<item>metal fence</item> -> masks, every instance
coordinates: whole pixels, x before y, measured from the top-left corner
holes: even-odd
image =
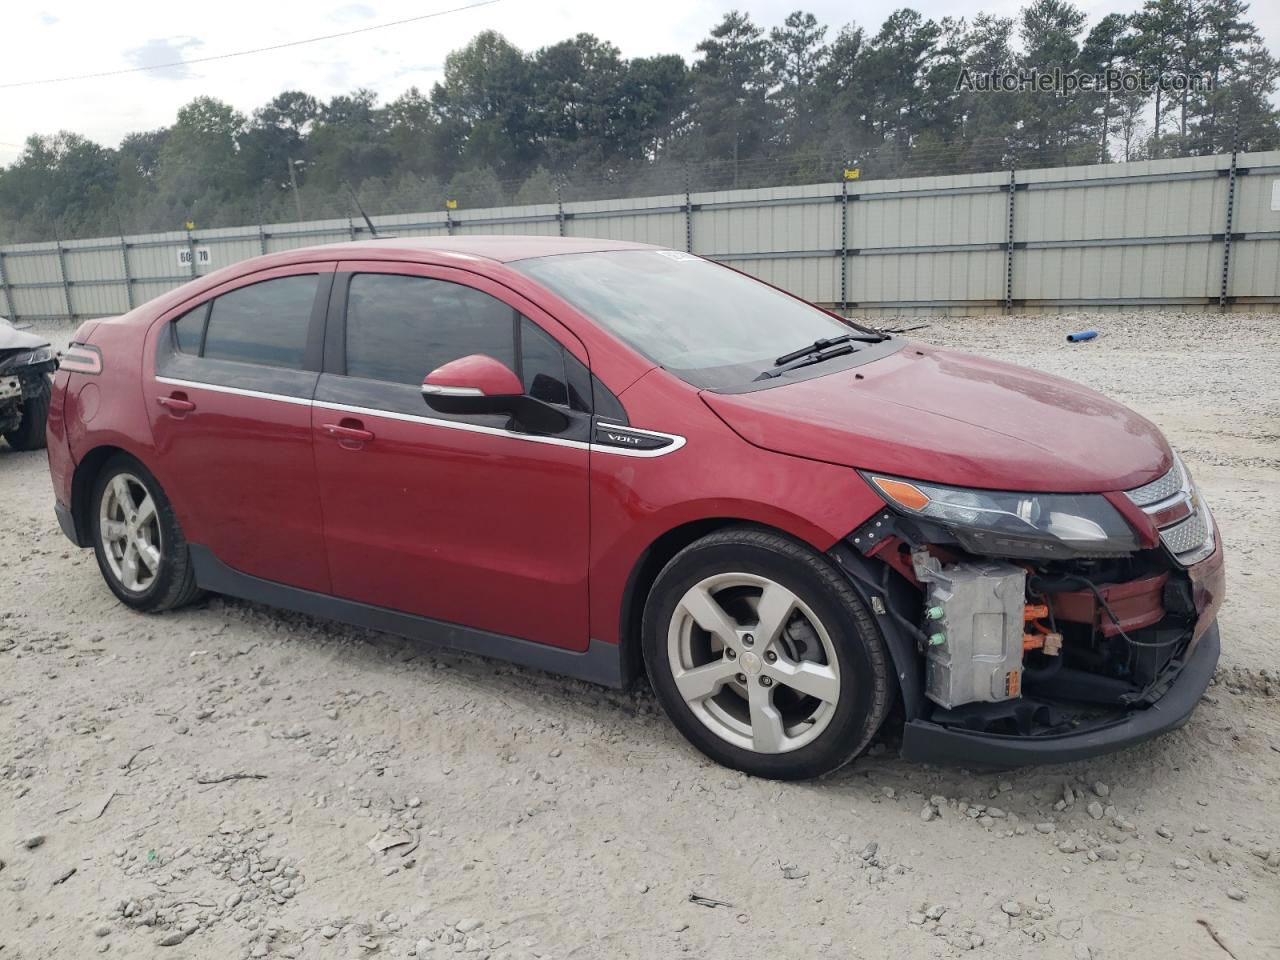
[[[378,232],[402,237],[501,233],[601,237],[659,244],[720,260],[812,300],[856,315],[1007,312],[1146,308],[1280,311],[1280,150],[1272,152],[874,181],[848,179],[835,183],[377,216]],[[338,219],[19,245],[0,248],[0,314],[19,321],[58,322],[122,313],[198,275],[261,254],[313,244],[370,236],[361,219]]]

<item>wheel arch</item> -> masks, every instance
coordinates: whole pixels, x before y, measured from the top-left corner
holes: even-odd
[[[670,560],[686,547],[709,534],[730,527],[741,527],[767,531],[805,543],[794,532],[744,517],[718,516],[686,521],[662,533],[641,552],[628,577],[622,595],[619,630],[622,685],[629,688],[644,671],[641,637],[641,622],[645,604],[657,576]]]
[[[134,455],[124,448],[110,444],[102,444],[92,449],[82,457],[76,465],[72,478],[71,501],[70,508],[76,536],[75,541],[80,548],[93,546],[90,502],[96,478],[106,463],[117,454]]]

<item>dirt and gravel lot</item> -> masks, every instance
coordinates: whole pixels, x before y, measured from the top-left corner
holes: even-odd
[[[1151,315],[935,320],[922,338],[1033,365],[1101,388],[1153,418],[1184,453],[1214,508],[1230,555],[1222,671],[1190,725],[1154,744],[1089,763],[995,774],[907,765],[895,757],[892,734],[868,756],[825,782],[787,785],[748,779],[705,762],[679,739],[646,689],[625,694],[219,597],[165,617],[135,616],[112,599],[89,553],[72,548],[57,528],[43,454],[0,453],[0,958],[73,956],[378,958],[850,957],[1259,958],[1280,956],[1280,589],[1280,317]],[[1063,333],[1093,325],[1103,332],[1096,342],[1068,348]]]

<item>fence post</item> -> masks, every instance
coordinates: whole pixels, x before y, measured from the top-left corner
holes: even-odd
[[[848,177],[846,172],[849,166],[846,159],[841,172],[841,230],[840,253],[841,262],[840,273],[840,290],[841,310],[843,314],[848,314]]]
[[[1010,167],[1008,185],[1006,256],[1006,276],[1004,314],[1011,314],[1013,303],[1014,228],[1014,221],[1016,186],[1016,168]]]
[[[187,229],[187,244],[190,258],[189,267],[190,276],[194,279],[197,275],[195,242],[192,229]]]
[[[6,304],[6,312],[4,315],[11,321],[16,324],[18,321],[18,316],[15,302],[14,302],[12,289],[9,283],[8,276],[4,268],[4,251],[0,249],[0,289],[2,287],[5,294]]]
[[[685,201],[684,206],[686,234],[686,252],[692,253],[692,213],[690,171],[689,166],[686,162],[685,167]]]
[[[267,245],[267,236],[261,221],[258,224],[258,237],[260,249],[260,253],[264,255],[268,252]]]
[[[565,216],[563,206],[561,185],[558,179],[556,185],[557,220],[558,222],[558,234],[561,238],[565,236]]]
[[[55,235],[55,239],[59,272],[59,278],[61,283],[67,314],[68,321],[74,322],[76,316],[72,307],[71,294],[66,270],[64,250],[59,238]]]
[[[1238,112],[1234,132],[1228,179],[1228,187],[1221,282],[1219,300],[1220,312],[1227,313],[1229,284],[1230,261],[1234,213],[1234,194],[1236,187],[1239,138],[1238,137]]]
[[[124,282],[126,289],[126,300],[129,311],[133,309],[135,305],[134,301],[133,280],[131,274],[128,257],[128,243],[122,231],[120,238],[120,251]]]

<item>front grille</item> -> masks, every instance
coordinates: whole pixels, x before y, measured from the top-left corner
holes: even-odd
[[[1183,478],[1180,464],[1176,461],[1168,472],[1154,481],[1128,492],[1127,496],[1136,506],[1143,507],[1171,498],[1181,491],[1183,487]]]
[[[1158,529],[1161,541],[1180,564],[1190,566],[1205,559],[1213,553],[1215,546],[1213,521],[1207,509],[1198,496],[1187,471],[1177,459],[1167,473],[1156,480],[1126,493],[1129,499],[1151,518],[1183,503],[1190,513]]]
[[[1209,534],[1203,511],[1197,511],[1187,518],[1161,530],[1160,535],[1163,542],[1174,554],[1179,555],[1187,553],[1203,545]]]

